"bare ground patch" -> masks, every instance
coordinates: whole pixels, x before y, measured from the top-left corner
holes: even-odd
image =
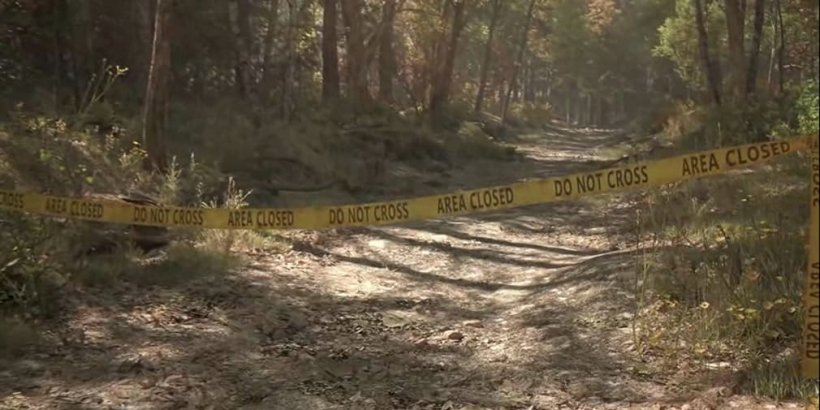
[[[79,291],[59,327],[49,324],[42,343],[22,354],[0,359],[0,408],[119,409],[196,408],[211,409],[572,409],[797,408],[797,404],[776,406],[733,395],[730,384],[715,376],[700,385],[683,386],[632,351],[631,322],[635,304],[632,283],[639,249],[632,237],[634,211],[627,196],[532,207],[499,213],[394,227],[302,234],[285,253],[246,253],[241,267],[184,281],[161,283],[136,280]],[[596,168],[601,164],[592,149],[618,140],[607,133],[584,134],[556,133],[522,145],[529,161],[468,167],[443,179],[446,186],[471,187]]]

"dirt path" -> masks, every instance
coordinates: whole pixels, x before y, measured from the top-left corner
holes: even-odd
[[[734,395],[718,382],[697,389],[679,390],[632,353],[631,321],[635,302],[630,290],[638,254],[631,233],[634,210],[626,199],[612,196],[600,200],[568,203],[395,227],[305,234],[284,254],[249,254],[250,263],[238,272],[205,277],[183,284],[146,287],[126,285],[85,294],[55,344],[0,365],[0,408],[131,409],[183,408],[222,409],[638,409],[776,408]],[[619,141],[607,132],[587,135],[556,134],[522,145],[528,159],[515,164],[479,164],[451,174],[447,186],[471,187],[512,181],[521,177],[542,177],[601,166],[595,148]]]

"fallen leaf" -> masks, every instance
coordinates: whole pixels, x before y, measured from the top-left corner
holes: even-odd
[[[448,336],[448,339],[456,341],[460,341],[464,339],[464,335],[460,332],[456,331],[452,331]]]

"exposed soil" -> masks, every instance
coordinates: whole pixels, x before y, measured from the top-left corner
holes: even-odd
[[[73,297],[78,301],[50,342],[14,359],[0,359],[0,408],[115,409],[612,409],[799,408],[798,404],[773,404],[735,394],[731,374],[668,375],[633,351],[631,325],[635,303],[631,289],[640,251],[632,233],[635,211],[629,195],[606,197],[393,227],[301,233],[290,250],[283,253],[256,252],[244,255],[248,262],[239,270],[160,287],[122,283],[110,288],[86,290]],[[457,171],[417,176],[438,182],[417,188],[419,194],[510,182],[526,177],[543,177],[599,167],[604,163],[597,149],[624,141],[608,132],[563,133],[531,139],[521,145],[525,161],[476,163]]]

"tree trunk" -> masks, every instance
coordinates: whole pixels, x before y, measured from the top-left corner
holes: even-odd
[[[440,39],[438,53],[440,64],[433,63],[435,68],[433,75],[433,81],[430,100],[430,108],[431,118],[434,125],[439,125],[443,113],[443,109],[449,98],[450,91],[455,62],[455,59],[459,38],[465,23],[464,18],[465,0],[447,0],[445,7],[445,21],[451,20],[448,40]],[[451,15],[451,19],[446,18]]]
[[[156,169],[163,171],[166,167],[166,155],[164,134],[167,116],[168,94],[168,82],[170,74],[170,66],[171,48],[169,31],[171,19],[171,0],[155,0],[154,24],[151,61],[149,68],[143,115],[143,144],[147,154],[145,166],[148,170]]]
[[[730,85],[732,90],[732,94],[736,101],[743,101],[746,96],[746,81],[747,67],[744,48],[745,16],[745,4],[746,0],[724,0],[724,6],[726,21],[728,38]]]
[[[347,62],[347,78],[348,96],[356,108],[368,103],[372,100],[368,89],[367,68],[367,51],[365,47],[365,41],[362,24],[362,13],[364,6],[363,0],[341,0],[343,18],[346,30]]]
[[[255,52],[255,48],[254,37],[251,24],[251,18],[252,12],[249,0],[237,0],[237,4],[239,36],[239,44],[240,66],[242,70],[243,79],[245,88],[244,93],[245,97],[249,97],[254,87],[253,71],[251,65],[251,59]]]
[[[750,52],[746,87],[746,91],[749,95],[756,93],[757,78],[760,50],[762,41],[764,20],[765,20],[765,0],[755,0],[754,25],[754,29],[752,41],[752,48]]]
[[[338,39],[337,32],[338,10],[338,0],[324,0],[322,39],[322,96],[325,101],[332,100],[336,100],[340,94],[338,58]]]
[[[279,0],[271,0],[269,4],[269,9],[267,17],[267,27],[263,43],[263,61],[261,85],[265,98],[266,99],[270,97],[270,93],[273,82],[273,66],[272,62],[274,50],[274,41],[278,27],[279,11]]]
[[[778,44],[777,40],[778,36],[777,21],[776,15],[773,3],[770,3],[771,10],[770,11],[772,17],[770,20],[771,27],[773,35],[773,38],[771,42],[771,48],[768,63],[767,81],[767,85],[770,90],[772,89],[774,70],[777,60],[777,52]]]
[[[551,100],[552,94],[552,73],[549,68],[547,68],[544,80],[544,85],[545,89],[543,92],[542,103],[546,103],[549,104]]]
[[[513,71],[512,78],[510,82],[510,87],[508,90],[503,103],[502,104],[502,122],[506,122],[509,110],[510,101],[512,92],[517,80],[527,45],[528,34],[535,6],[537,0],[531,0],[528,9],[525,22],[523,27],[521,40],[515,65]]]
[[[135,84],[143,85],[148,83],[148,76],[152,57],[153,43],[153,28],[155,11],[152,9],[153,1],[138,1],[132,3],[134,6],[134,17],[136,24],[138,50],[136,60],[138,61],[133,68],[135,76],[134,80]],[[145,95],[140,95],[141,101],[144,105]],[[146,89],[141,90],[146,92]]]
[[[571,95],[572,95],[568,89],[565,98],[565,122],[567,126],[571,125],[572,114],[571,116],[572,108],[572,104]]]
[[[492,45],[501,10],[502,0],[493,0],[490,24],[488,28],[488,37],[485,44],[483,60],[480,72],[479,86],[474,107],[474,111],[477,113],[482,110],[486,91],[487,79],[489,73],[490,63],[492,52]]]
[[[535,57],[531,55],[528,59],[527,72],[527,80],[525,81],[524,94],[524,101],[529,103],[533,103],[536,98],[536,87],[535,89],[536,80]]]
[[[230,25],[235,38],[235,51],[236,63],[234,68],[235,74],[235,81],[239,95],[245,100],[249,99],[250,90],[252,86],[250,72],[250,56],[252,52],[252,37],[250,25],[250,6],[247,0],[232,0],[228,5]]]
[[[385,0],[382,12],[382,23],[384,27],[379,40],[379,59],[378,63],[379,87],[379,98],[381,102],[388,104],[393,103],[394,91],[394,78],[396,71],[396,64],[393,44],[394,38],[394,25],[397,8],[396,0]]]
[[[581,92],[579,87],[579,91],[577,95],[575,95],[573,112],[574,116],[573,120],[573,124],[577,126],[582,126],[583,114],[584,96],[583,92]]]
[[[720,67],[718,62],[712,59],[709,48],[708,35],[705,24],[703,5],[701,0],[692,0],[695,7],[695,17],[698,35],[699,51],[705,71],[710,92],[714,103],[719,107],[722,103],[721,93],[722,83],[722,77]]]
[[[288,0],[288,20],[287,29],[285,37],[285,61],[284,68],[281,79],[281,114],[282,118],[288,121],[292,113],[293,99],[295,61],[297,36],[296,34],[299,16],[296,1],[292,0]]]
[[[779,94],[783,95],[785,87],[785,76],[784,72],[785,58],[785,38],[783,21],[782,6],[781,0],[775,0],[776,8],[778,31],[778,36],[779,40],[777,61],[778,71],[778,80]]]
[[[70,78],[75,75],[70,74],[71,65],[70,62],[73,57],[69,46],[69,40],[65,28],[70,26],[69,5],[67,0],[55,0],[52,4],[55,22],[54,27],[54,51],[53,49],[54,60],[52,63],[54,70],[53,78],[54,108],[57,112],[63,107],[71,104],[71,97],[64,95],[63,91],[65,86],[70,83]]]

